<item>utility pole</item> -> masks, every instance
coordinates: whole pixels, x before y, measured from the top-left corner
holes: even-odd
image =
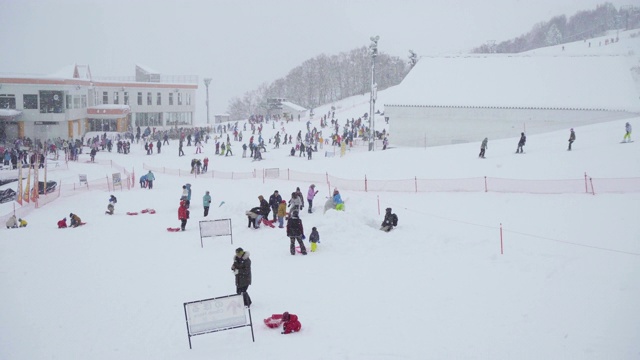
[[[375,129],[374,131],[375,124],[374,119],[375,107],[375,103],[377,95],[377,85],[375,82],[375,60],[378,54],[378,50],[377,46],[379,38],[379,36],[374,36],[370,38],[371,42],[369,49],[372,61],[371,68],[371,88],[370,103],[369,126],[369,151],[373,151],[374,149]]]
[[[206,89],[206,98],[207,118],[207,125],[210,125],[210,120],[209,97],[209,86],[212,80],[211,78],[203,78],[204,81]]]

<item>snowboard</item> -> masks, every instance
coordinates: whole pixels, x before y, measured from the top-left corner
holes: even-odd
[[[76,226],[70,226],[70,228],[79,227],[84,225],[88,223],[85,222],[82,222]]]
[[[265,225],[271,227],[271,228],[275,228],[275,226],[272,221],[268,220],[264,218],[263,217],[262,221]]]
[[[167,228],[167,231],[172,232],[177,232],[181,231],[181,228],[177,227],[179,228],[174,228],[171,227]]]
[[[136,215],[138,215],[138,213],[136,212],[127,212],[126,214],[131,216]]]
[[[621,144],[628,143],[632,143],[635,141],[624,141],[620,142]]]

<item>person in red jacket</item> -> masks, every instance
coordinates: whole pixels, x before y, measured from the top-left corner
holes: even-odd
[[[298,319],[297,315],[288,313],[289,312],[285,312],[282,314],[283,326],[283,330],[285,330],[280,333],[283,334],[289,334],[293,332],[297,332],[301,330],[301,324],[298,320]]]
[[[66,217],[61,220],[57,222],[58,228],[67,228]]]
[[[181,230],[184,231],[187,223],[187,219],[189,218],[189,211],[187,208],[186,203],[183,199],[181,202],[180,200],[180,205],[178,211],[178,217],[180,221],[181,219]]]

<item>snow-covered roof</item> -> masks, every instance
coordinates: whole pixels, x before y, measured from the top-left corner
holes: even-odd
[[[159,72],[152,69],[151,68],[144,65],[138,64],[136,64],[136,68],[137,67],[149,74],[160,74]]]
[[[399,85],[389,90],[384,99],[384,105],[429,106],[501,107],[532,108],[598,109],[613,110],[640,111],[640,103],[630,70],[638,58],[631,56],[565,56],[501,55],[492,54],[488,55],[465,55],[446,57],[423,57]]]
[[[296,111],[306,111],[307,109],[303,107],[293,103],[286,101],[284,101],[280,103]]]
[[[89,107],[92,109],[101,110],[112,110],[116,109],[121,110],[129,110],[131,106],[127,105],[109,104],[101,104],[93,106]]]

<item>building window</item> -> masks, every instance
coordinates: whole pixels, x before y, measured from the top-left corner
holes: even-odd
[[[15,95],[11,94],[0,94],[0,109],[16,109],[16,106]]]
[[[71,95],[67,95],[65,96],[66,100],[66,109],[72,109],[73,107],[73,96]]]
[[[129,105],[129,96],[128,92],[124,92],[124,105]]]
[[[153,93],[149,92],[147,94],[147,105],[152,105],[152,94]]]
[[[191,93],[186,93],[185,96],[186,105],[191,105]]]
[[[114,92],[113,97],[113,104],[119,104],[119,94],[116,90],[116,92]]]
[[[108,96],[108,92],[106,91],[104,91],[103,94],[102,104],[109,104]]]
[[[63,99],[63,95],[64,95],[62,91],[39,91],[40,107],[40,113],[64,113]]]
[[[74,109],[78,109],[82,108],[81,100],[81,96],[80,95],[76,95],[74,96],[73,97],[73,107]]]
[[[142,92],[138,92],[138,97],[137,95],[138,100],[137,101],[138,105],[142,105]]]
[[[23,94],[23,108],[26,109],[38,109],[38,95],[29,94],[25,94],[24,96]]]
[[[94,95],[93,98],[94,102],[92,106],[98,105],[100,103],[98,102],[99,96],[97,91],[94,91],[93,94]]]
[[[157,95],[157,105],[161,105],[161,92],[158,92]]]
[[[177,95],[177,99],[178,105],[182,105],[182,93],[178,92]]]
[[[163,126],[162,118],[163,114],[161,113],[135,113],[134,115],[135,119],[134,120],[135,126],[142,126],[140,127],[148,126],[152,127],[155,126]]]
[[[81,106],[82,108],[86,108],[87,106],[87,95],[81,95]]]
[[[173,104],[173,93],[169,93],[169,105],[172,106]]]
[[[164,113],[165,125],[192,125],[193,123],[192,112],[177,112],[175,113]]]

